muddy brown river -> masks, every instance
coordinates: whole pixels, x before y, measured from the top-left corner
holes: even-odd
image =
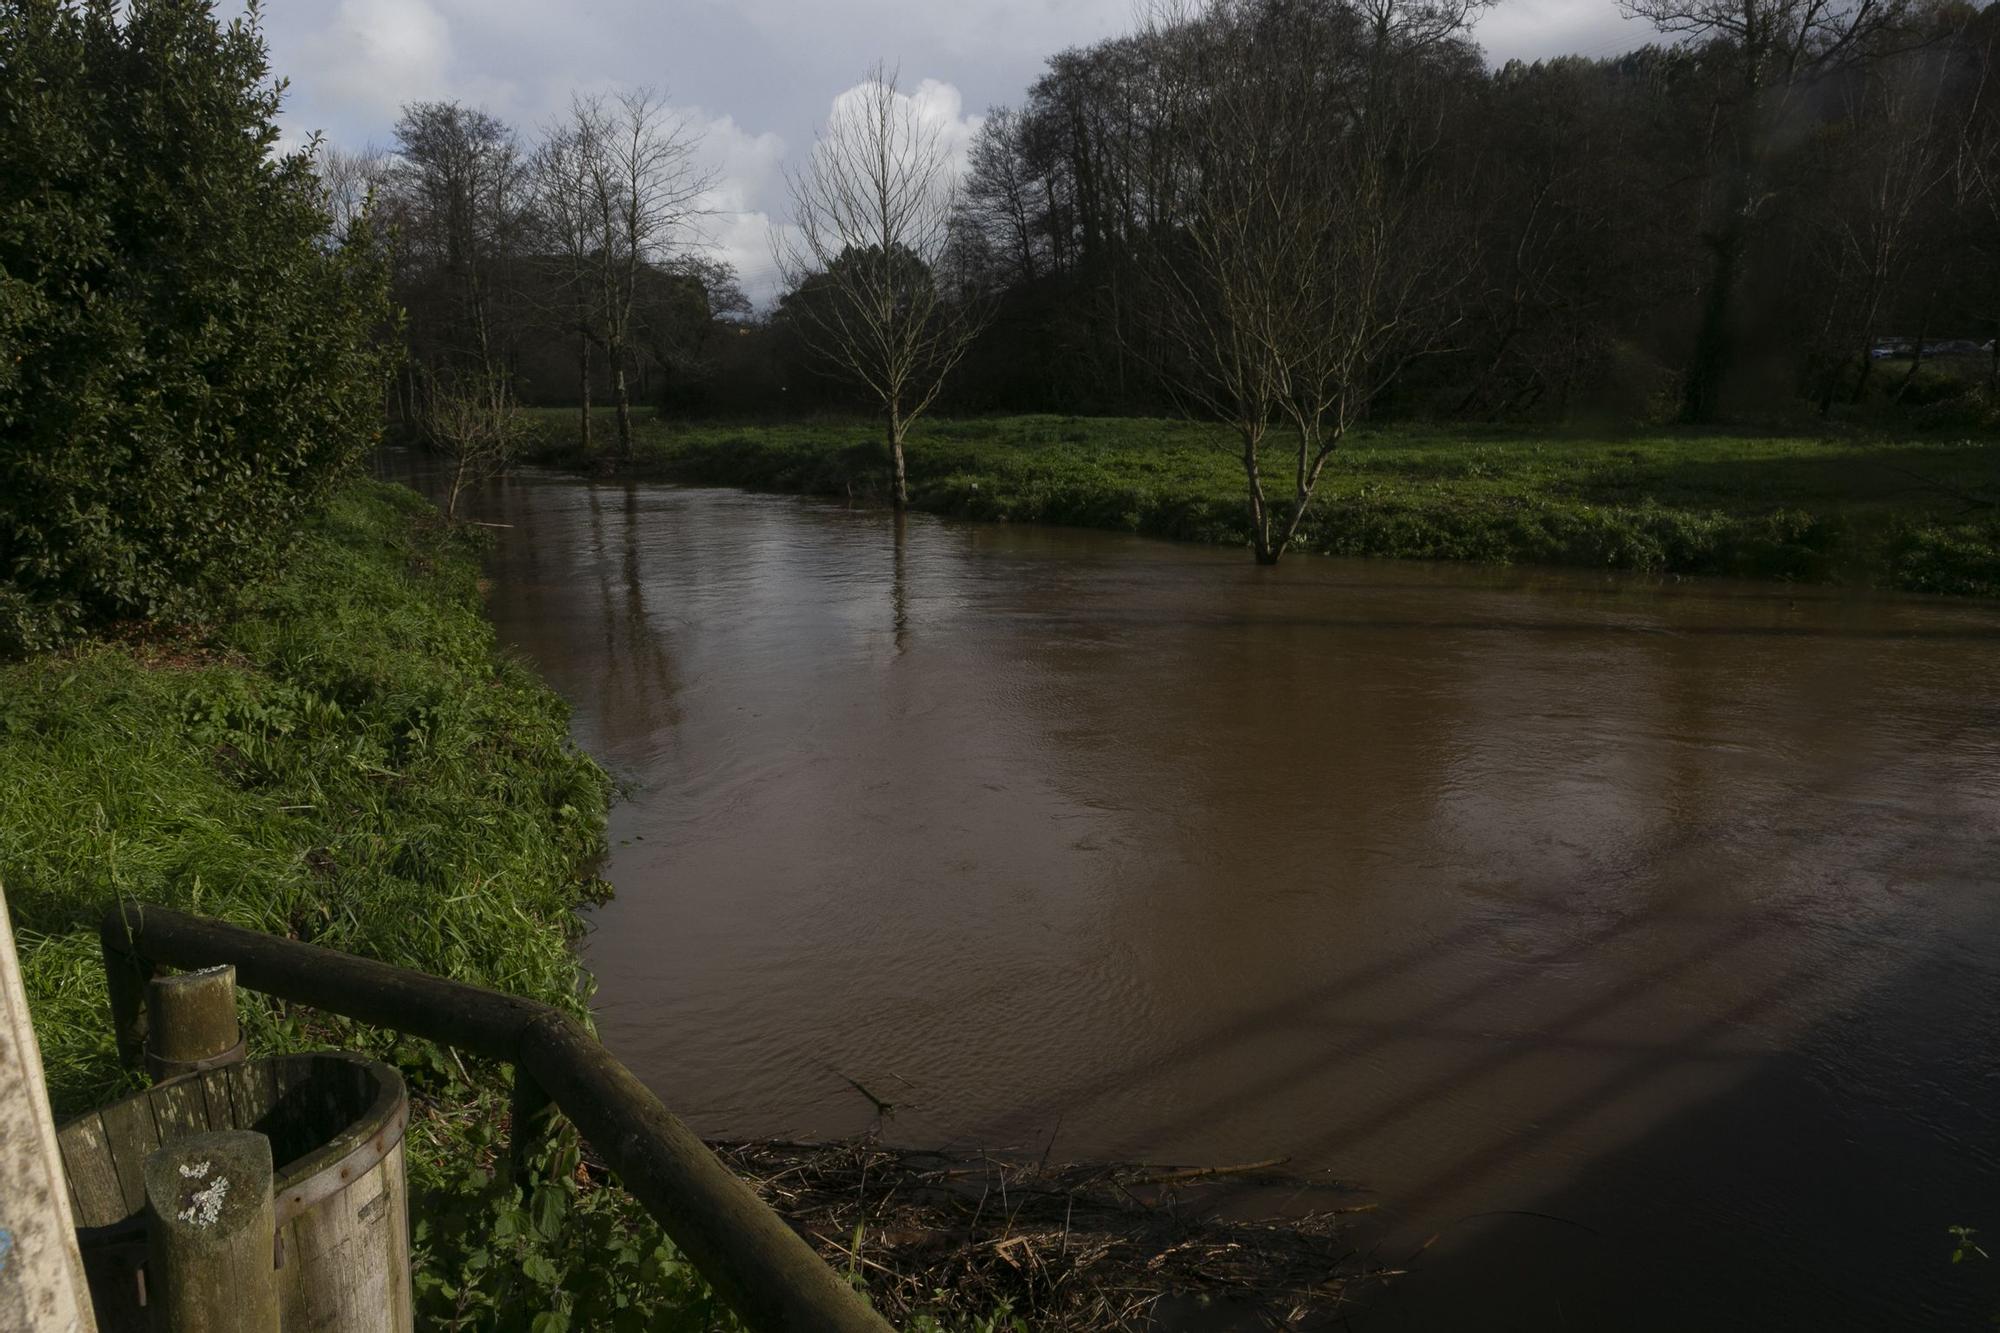
[[[2000,1260],[1950,1263],[1954,1224],[2000,1245],[2000,606],[1746,585],[1301,558],[1260,570],[1244,554],[1086,532],[953,523],[809,501],[720,490],[523,478],[476,499],[496,533],[490,605],[501,634],[575,704],[574,735],[623,782],[606,873],[618,890],[586,943],[604,1039],[674,1108],[707,1135],[841,1136],[876,1123],[850,1077],[898,1106],[884,1133],[896,1141],[1193,1164],[1277,1157],[1366,1186],[1381,1210],[1356,1225],[1359,1260],[1412,1269],[1354,1311],[1359,1329],[1976,1329],[2000,1309]]]

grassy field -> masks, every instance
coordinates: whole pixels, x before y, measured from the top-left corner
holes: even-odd
[[[567,706],[521,667],[498,658],[478,599],[476,565],[424,500],[403,489],[361,483],[306,537],[281,581],[257,594],[240,617],[202,633],[98,643],[0,668],[0,864],[58,1114],[114,1097],[132,1085],[116,1065],[93,926],[105,905],[122,894],[547,1000],[584,1014],[589,990],[572,943],[577,909],[595,896],[609,781],[567,738]],[[491,1169],[507,1139],[503,1071],[463,1063],[448,1051],[322,1018],[309,1021],[247,996],[243,1011],[254,1054],[336,1045],[373,1051],[400,1064],[418,1101],[408,1138],[416,1208],[420,1319],[426,1326],[533,1330],[727,1327],[698,1282],[621,1192],[579,1186],[574,1141],[551,1148],[554,1183],[523,1199]]]
[[[1572,436],[1516,430],[1408,427],[1356,435],[1331,464],[1295,549],[1338,555],[1570,565],[1676,574],[1721,574],[1983,596],[2000,595],[2000,443],[1969,439],[1897,441],[1717,433]],[[1089,526],[1191,541],[1247,544],[1242,472],[1225,430],[1168,420],[1019,417],[920,422],[908,452],[913,506],[971,518]],[[649,417],[641,422],[633,474],[817,494],[881,495],[887,450],[869,424],[687,425]],[[543,410],[536,461],[577,470],[604,467],[610,419],[595,431],[595,452],[580,449],[574,411]],[[1280,488],[1287,474],[1266,464]]]

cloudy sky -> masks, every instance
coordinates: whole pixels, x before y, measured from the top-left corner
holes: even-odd
[[[705,152],[716,174],[712,239],[760,301],[771,296],[770,229],[785,222],[785,161],[809,150],[834,101],[881,58],[900,68],[901,84],[962,143],[988,106],[1017,102],[1049,54],[1132,28],[1135,0],[265,0],[266,27],[277,71],[289,77],[288,138],[320,130],[340,146],[389,145],[398,106],[414,99],[456,99],[483,106],[530,135],[566,104],[572,89],[660,88],[703,131]],[[1575,51],[1599,54],[1642,43],[1649,33],[1620,19],[1614,0],[1501,0],[1477,31],[1491,61]]]

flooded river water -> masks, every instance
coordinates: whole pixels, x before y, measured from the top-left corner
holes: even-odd
[[[1358,1328],[1973,1328],[2000,1309],[2000,1260],[1951,1265],[1951,1225],[1977,1226],[2000,1249],[2000,606],[1717,583],[1666,585],[1578,573],[1296,559],[1270,571],[1239,553],[1085,532],[961,524],[736,491],[522,478],[478,497],[478,517],[497,524],[489,606],[501,634],[575,704],[574,735],[627,786],[612,818],[611,901],[586,944],[604,1039],[676,1110],[707,1135],[840,1135],[875,1123],[849,1077],[896,1103],[893,1140],[1216,1164],[1278,1156],[1367,1185],[1381,1205],[1356,1238],[1382,1264],[1417,1263],[1354,1316]]]

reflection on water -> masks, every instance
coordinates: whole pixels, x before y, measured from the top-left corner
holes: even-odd
[[[2000,1304],[2000,1264],[1950,1266],[1948,1225],[2000,1227],[2000,901],[2000,608],[1735,585],[1658,586],[1575,574],[1302,559],[1263,571],[1238,554],[1087,533],[954,524],[725,491],[522,480],[482,496],[480,517],[499,523],[490,608],[502,632],[576,705],[575,734],[630,787],[613,820],[612,902],[587,945],[605,1040],[705,1133],[827,1135],[867,1129],[874,1113],[840,1076],[893,1092],[895,1139],[1179,1161],[1247,1161],[1280,1154],[1373,1186],[1384,1203],[1375,1256],[1394,1264],[1439,1237],[1360,1321],[1372,1327],[1978,1327]]]

